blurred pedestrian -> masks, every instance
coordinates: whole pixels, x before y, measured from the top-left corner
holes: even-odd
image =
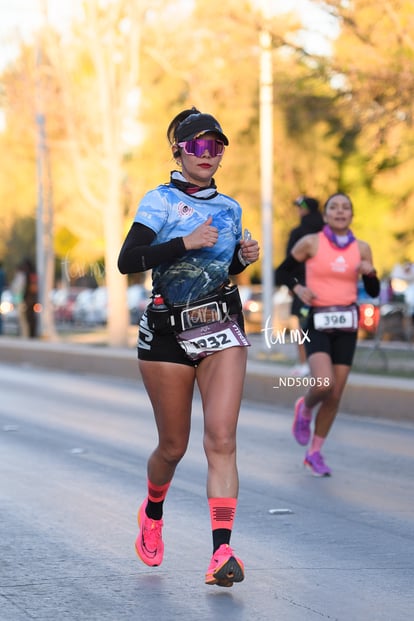
[[[18,332],[20,337],[27,338],[29,334],[29,330],[26,315],[26,309],[24,300],[24,296],[26,279],[25,273],[21,264],[20,263],[17,267],[10,287],[12,295],[13,304],[17,311],[18,323]]]
[[[307,196],[300,196],[294,200],[293,204],[297,207],[300,220],[299,225],[292,229],[289,236],[286,249],[286,257],[290,254],[292,249],[297,241],[306,235],[319,232],[323,228],[324,222],[321,214],[319,210],[319,201],[315,198]],[[298,355],[298,363],[292,368],[292,375],[303,377],[309,374],[309,367],[307,361],[306,352],[304,344],[299,341],[297,345]],[[302,327],[306,319],[307,308],[297,295],[293,294],[291,310],[291,315],[295,317],[298,325],[294,327]],[[305,285],[305,265],[301,262],[296,271],[295,276],[301,284]]]
[[[311,438],[311,428],[313,409],[318,406],[311,444],[305,455],[304,464],[316,476],[329,476],[331,472],[322,455],[321,450],[335,419],[352,364],[356,346],[358,325],[357,286],[360,274],[367,294],[373,297],[378,297],[380,284],[373,266],[371,249],[367,243],[355,238],[350,228],[353,217],[353,207],[350,198],[341,192],[329,197],[324,207],[325,226],[321,232],[303,237],[293,247],[291,253],[278,268],[278,276],[309,308],[306,328],[308,337],[305,344],[312,382],[305,395],[296,402],[292,432],[299,445],[307,446]],[[295,275],[299,263],[305,263],[305,284],[301,284]]]
[[[11,286],[13,301],[18,310],[19,328],[19,335],[25,338],[35,338],[37,335],[37,320],[36,305],[38,301],[38,282],[37,273],[31,258],[25,258],[18,266],[13,280]]]
[[[147,463],[148,493],[138,512],[139,533],[135,545],[138,556],[149,566],[161,565],[165,545],[162,540],[163,504],[178,464],[186,452],[190,434],[193,392],[196,383],[201,394],[204,418],[204,449],[207,459],[207,493],[213,540],[213,555],[205,577],[205,584],[227,587],[244,579],[244,565],[229,545],[236,511],[239,484],[236,457],[236,433],[246,368],[247,350],[240,296],[237,287],[230,283],[229,276],[241,272],[260,257],[258,243],[247,233],[242,236],[241,207],[234,199],[218,192],[213,176],[221,164],[225,148],[230,143],[216,119],[193,108],[180,113],[171,122],[167,132],[173,156],[181,171],[173,171],[169,182],[146,193],[139,206],[134,221],[121,250],[118,265],[122,273],[135,273],[152,269],[153,299],[140,321],[138,347],[139,368],[152,404],[158,433],[158,444]]]

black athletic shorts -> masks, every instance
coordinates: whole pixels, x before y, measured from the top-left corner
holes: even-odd
[[[170,362],[180,364],[197,367],[202,360],[195,361],[189,358],[177,341],[173,332],[165,334],[160,334],[151,330],[148,325],[146,313],[144,313],[139,323],[139,328],[137,348],[139,360],[158,361]],[[236,321],[244,332],[244,322],[243,315],[239,314]]]
[[[314,353],[323,352],[327,353],[331,358],[333,364],[339,364],[352,366],[354,356],[357,342],[357,332],[348,332],[339,330],[335,330],[328,332],[317,330],[313,327],[313,321],[310,315],[306,324],[307,336],[305,343],[307,358]]]

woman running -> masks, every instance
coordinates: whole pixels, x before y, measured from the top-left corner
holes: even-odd
[[[213,177],[221,163],[228,140],[216,119],[193,108],[180,113],[171,122],[167,134],[175,161],[182,171],[172,171],[170,182],[147,193],[139,205],[134,221],[121,250],[118,265],[122,274],[152,270],[153,300],[140,321],[138,347],[139,368],[153,408],[159,441],[147,464],[148,493],[138,512],[139,533],[135,545],[138,556],[146,565],[157,566],[163,561],[164,545],[162,540],[163,504],[178,464],[186,452],[190,434],[192,400],[195,382],[201,394],[204,418],[204,449],[207,459],[207,494],[212,528],[213,554],[205,578],[206,584],[228,587],[244,579],[244,565],[229,545],[236,510],[239,484],[236,460],[236,432],[246,368],[247,344],[238,288],[230,284],[229,276],[240,272],[260,257],[258,243],[247,234],[242,238],[241,207],[235,200],[218,192]]]
[[[307,446],[311,442],[304,459],[304,465],[316,476],[330,476],[331,472],[322,455],[321,451],[337,414],[340,402],[351,368],[356,347],[358,324],[357,287],[358,280],[361,274],[366,292],[373,298],[379,295],[380,284],[374,268],[370,246],[365,242],[355,238],[350,228],[353,217],[353,206],[347,194],[337,193],[329,197],[324,207],[325,226],[321,232],[305,236],[296,243],[289,257],[277,268],[277,278],[291,289],[309,309],[308,319],[306,327],[308,339],[305,344],[312,381],[306,394],[296,402],[292,432],[299,445]],[[299,264],[304,262],[306,271],[306,285],[300,284],[294,274]],[[313,434],[310,434],[314,408],[317,407]]]

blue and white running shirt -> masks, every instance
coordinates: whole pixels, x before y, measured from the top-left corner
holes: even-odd
[[[168,302],[182,304],[204,297],[228,280],[228,270],[233,257],[236,245],[241,240],[241,208],[238,202],[222,193],[207,199],[196,198],[180,190],[171,184],[161,185],[147,193],[140,202],[133,222],[140,223],[152,229],[157,235],[151,245],[163,243],[177,237],[183,237],[191,233],[212,215],[212,224],[219,230],[218,239],[214,247],[188,251],[185,255],[169,263],[163,263],[152,270],[153,293],[161,293]]]

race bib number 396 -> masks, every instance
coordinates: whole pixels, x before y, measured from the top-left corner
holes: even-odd
[[[358,326],[358,313],[356,307],[349,307],[351,308],[337,309],[327,309],[315,310],[313,316],[314,325],[315,329],[323,331],[326,330],[336,330],[334,329],[353,331],[357,330]]]

